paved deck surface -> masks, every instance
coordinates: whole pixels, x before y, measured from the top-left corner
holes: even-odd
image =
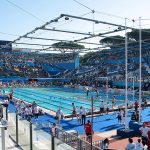
[[[119,129],[124,128],[124,125],[122,124],[118,124],[117,120],[117,116],[113,114],[109,114],[109,115],[98,116],[94,117],[93,123],[94,133],[95,131],[94,137],[94,141],[101,140],[107,137],[111,138],[109,137],[116,135],[116,130]],[[79,123],[75,117],[72,121],[71,119],[61,121],[61,127],[66,130],[76,130],[80,133],[78,134],[84,135],[84,126],[79,124]],[[44,115],[40,116],[38,120],[38,124],[47,123],[57,123],[57,121],[52,115],[48,114],[48,110],[47,113]],[[110,144],[110,148],[114,148],[120,150],[124,149],[124,148],[128,142],[128,139],[124,139],[120,140],[116,140],[115,142],[111,142]],[[7,129],[6,131],[6,150],[16,150],[19,148],[16,148],[14,143],[9,139]],[[150,121],[150,117],[149,119],[150,113],[150,108],[148,107],[142,110],[142,121]],[[11,103],[8,108],[9,112],[10,113],[15,111],[14,105]],[[130,110],[128,114],[127,120],[129,123],[132,111],[133,110]],[[42,127],[43,130],[47,132],[49,132],[49,128],[44,128]],[[135,136],[134,141],[135,143],[137,139],[137,138]],[[88,116],[87,120],[92,118]],[[1,137],[0,136],[0,141],[1,141]],[[2,148],[0,147],[0,150]],[[33,121],[34,123],[34,118]],[[1,147],[1,144],[0,142],[0,144]],[[120,146],[121,143],[121,148]]]
[[[15,143],[9,138],[9,134],[7,130],[5,130],[5,150],[19,150],[19,148],[15,147]],[[1,129],[0,132],[0,150],[2,150],[1,136]]]

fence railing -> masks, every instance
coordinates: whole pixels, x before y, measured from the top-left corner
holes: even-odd
[[[54,135],[50,135],[50,126],[48,122],[42,122],[41,124],[37,123],[33,123],[24,119],[22,119],[22,117],[16,113],[8,113],[8,129],[9,137],[15,142],[16,146],[20,146],[20,149],[33,150],[40,150],[41,148],[47,150],[55,150],[59,149],[64,150],[68,149],[71,150],[100,150],[100,145],[99,145],[95,143],[96,142],[91,143],[78,137],[78,132],[74,130],[70,131],[65,131],[59,128],[56,128],[56,134]],[[45,132],[44,133],[43,128],[47,129],[48,132]],[[5,115],[6,111],[4,111],[4,116],[7,116]],[[99,144],[102,142],[100,141],[99,141]]]
[[[79,150],[100,150],[100,145],[101,141],[99,141],[99,146],[97,141],[97,144],[94,142],[91,143],[78,137],[78,132],[74,130],[66,131],[65,131],[61,129],[57,128],[56,133],[56,138],[62,141],[62,142],[67,144],[74,148],[74,149]]]

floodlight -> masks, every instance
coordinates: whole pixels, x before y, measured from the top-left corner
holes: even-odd
[[[122,27],[118,26],[118,30],[121,30],[121,28]]]
[[[58,19],[55,19],[54,22],[58,22]]]
[[[99,24],[99,21],[95,21],[95,24]]]
[[[65,17],[65,20],[69,20],[69,17]]]

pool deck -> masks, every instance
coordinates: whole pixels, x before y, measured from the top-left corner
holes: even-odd
[[[94,114],[93,117],[93,127],[95,132],[103,132],[113,130],[122,129],[124,128],[124,124],[118,124],[117,117],[116,115],[115,117],[113,112],[118,110],[118,108],[116,106],[108,115],[106,114],[102,115],[98,114]],[[61,127],[65,130],[76,130],[80,133],[78,134],[84,134],[84,126],[79,123],[76,117],[74,117],[73,120],[70,118],[65,118],[62,120],[61,121]],[[39,116],[38,122],[40,123],[44,122],[55,123],[57,124],[57,120],[53,117],[57,114],[55,112],[44,108],[42,108],[45,115],[41,116]],[[141,118],[144,119],[141,121],[150,121],[149,116],[150,113],[149,108],[150,102],[149,102],[146,108],[142,110],[142,116],[145,116]],[[129,123],[131,116],[131,115],[134,110],[134,108],[132,109],[128,109],[127,122]],[[14,107],[11,103],[10,108],[9,110],[15,112]],[[91,115],[88,115],[86,119],[87,120],[91,120]]]
[[[9,138],[9,134],[7,130],[5,130],[5,150],[19,150],[21,149],[16,147],[14,142]],[[1,145],[2,147],[1,140],[1,136],[0,137],[0,150],[2,150]],[[0,136],[1,134],[1,132],[0,130]]]
[[[105,138],[109,138],[110,140],[110,148],[114,149],[123,150],[127,144],[128,143],[128,139],[119,139],[115,138],[117,131],[117,129],[123,129],[124,127],[124,125],[122,124],[118,124],[116,116],[115,118],[111,118],[112,116],[112,111],[110,114],[106,115],[94,115],[93,124],[94,132],[93,141],[103,140]],[[80,136],[84,139],[85,138],[84,131],[84,126],[79,124],[79,123],[75,117],[73,120],[72,120],[68,118],[64,120],[61,120],[61,127],[65,130],[76,130],[78,131]],[[38,122],[41,123],[45,122],[48,123],[57,123],[57,120],[53,117],[55,114],[56,113],[46,109],[43,109],[43,111],[47,114],[40,116],[39,117]],[[15,145],[8,136],[7,129],[6,131],[6,149],[18,150],[19,149],[15,147]],[[149,117],[150,113],[150,107],[146,107],[146,108],[142,110],[142,121],[150,121]],[[9,107],[9,112],[15,112],[15,109],[13,104],[10,104]],[[127,117],[127,121],[129,122],[130,121],[131,113],[130,111],[134,111],[132,110],[130,110]],[[134,137],[134,142],[136,142],[138,137]],[[91,116],[88,116],[87,119],[91,119]],[[47,130],[43,129],[43,130],[47,132]],[[0,139],[1,141],[1,136]],[[121,144],[121,148],[120,146]]]
[[[101,133],[95,133],[93,137],[93,141],[97,141],[102,140],[105,138],[109,138],[110,142],[109,147],[109,149],[120,150],[124,150],[126,146],[128,143],[128,138],[119,139],[115,138],[113,138],[116,134],[116,130],[114,130],[110,131]],[[5,138],[6,144],[5,142],[6,148],[5,150],[20,150],[20,148],[15,147],[15,143],[9,138],[9,133],[7,131],[6,129],[5,136],[6,134]],[[133,137],[134,144],[135,143],[136,143],[138,138],[140,137]],[[80,138],[85,139],[84,135]],[[0,146],[1,144],[1,135],[0,137]],[[1,146],[0,148],[1,150]]]

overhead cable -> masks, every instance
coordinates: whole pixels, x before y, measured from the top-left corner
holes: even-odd
[[[16,7],[27,14],[33,17],[39,21],[42,22],[46,23],[45,22],[45,21],[31,13],[31,12],[28,11],[16,4],[8,0],[6,0],[7,2]]]

